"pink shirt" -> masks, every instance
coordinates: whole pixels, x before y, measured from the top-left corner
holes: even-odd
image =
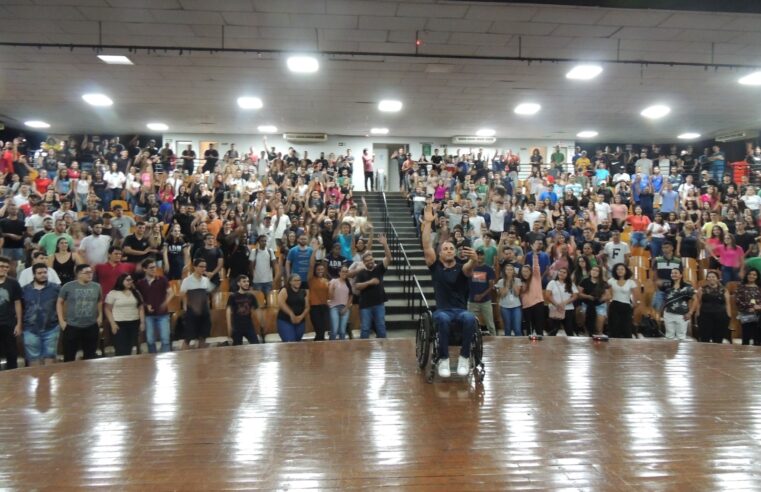
[[[527,291],[520,295],[522,307],[525,309],[544,302],[543,293],[541,283],[541,272],[538,258],[538,254],[534,254],[533,257],[532,276]]]
[[[720,245],[714,248],[713,252],[719,259],[719,263],[723,266],[737,268],[741,267],[744,254],[743,249],[739,246],[737,246],[733,249],[724,245]]]

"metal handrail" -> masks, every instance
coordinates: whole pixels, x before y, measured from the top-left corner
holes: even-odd
[[[426,313],[431,316],[430,308],[417,276],[412,273],[412,268],[407,253],[402,244],[397,231],[393,224],[390,220],[388,206],[385,192],[382,192],[384,211],[384,219],[383,224],[392,254],[394,267],[397,275],[402,279],[403,288],[403,292],[407,301],[407,307],[411,309],[417,314],[418,318],[422,317]]]

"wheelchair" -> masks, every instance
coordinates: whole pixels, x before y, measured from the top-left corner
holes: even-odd
[[[420,319],[416,335],[416,354],[418,367],[426,373],[427,382],[432,383],[436,375],[439,360],[438,351],[439,347],[438,332],[434,325],[431,312],[427,310]],[[470,366],[469,377],[471,374],[477,383],[482,382],[485,376],[485,367],[483,363],[483,327],[480,323],[471,341]],[[449,347],[461,346],[463,342],[460,330],[451,330],[449,337]]]

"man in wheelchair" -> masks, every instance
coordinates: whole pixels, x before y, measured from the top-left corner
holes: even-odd
[[[437,368],[440,377],[446,378],[451,376],[449,360],[449,338],[451,329],[461,328],[462,332],[462,341],[456,374],[463,377],[469,375],[471,342],[474,337],[478,324],[475,315],[467,310],[468,294],[468,278],[472,275],[477,259],[475,250],[463,246],[462,251],[467,261],[457,260],[455,244],[447,240],[440,244],[438,257],[432,243],[431,236],[432,225],[434,218],[433,206],[429,205],[425,208],[422,227],[422,239],[425,261],[431,272],[437,308],[433,314],[433,324],[438,333],[438,356],[439,360]]]

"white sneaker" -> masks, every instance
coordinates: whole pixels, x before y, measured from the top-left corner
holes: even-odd
[[[469,359],[459,355],[457,370],[457,375],[463,377],[468,375],[470,367],[470,363]]]
[[[448,378],[452,375],[451,374],[449,363],[449,359],[443,359],[438,362],[438,375],[443,378]]]

